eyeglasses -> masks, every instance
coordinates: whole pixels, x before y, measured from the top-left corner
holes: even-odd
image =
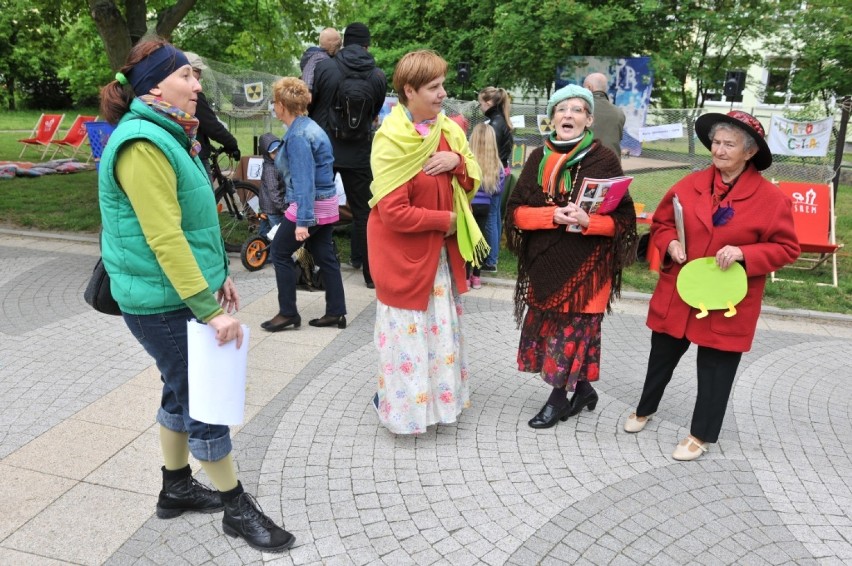
[[[554,110],[554,113],[558,112],[576,114],[574,115],[582,114],[586,114],[587,112],[585,107],[580,105],[570,106],[563,106],[557,105]]]

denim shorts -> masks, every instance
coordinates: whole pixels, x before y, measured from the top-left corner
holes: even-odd
[[[150,315],[135,315],[123,313],[124,321],[134,336],[154,360],[160,373],[163,386],[161,405],[157,415],[157,422],[169,430],[189,434],[189,450],[198,461],[219,461],[232,451],[229,427],[222,425],[212,425],[194,420],[189,416],[188,389],[188,366],[187,321],[195,318],[191,310],[185,309]]]

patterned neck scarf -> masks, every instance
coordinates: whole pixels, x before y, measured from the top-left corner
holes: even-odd
[[[428,119],[421,122],[414,122],[414,119],[410,111],[405,107],[405,112],[407,116],[412,122],[416,131],[423,137],[425,137],[429,135],[431,128],[431,126],[437,122],[437,118],[433,119]]]
[[[149,106],[154,111],[177,124],[183,129],[190,141],[190,154],[193,158],[201,151],[201,143],[196,139],[199,122],[197,118],[174,106],[161,98],[149,94],[137,97],[143,102]]]
[[[734,210],[730,202],[726,205],[722,205],[723,202],[738,181],[745,169],[729,183],[724,182],[720,172],[714,168],[714,176],[711,188],[712,201],[713,211],[712,222],[714,226],[721,226],[726,224],[734,217]]]
[[[591,131],[586,131],[575,145],[569,148],[555,139],[555,131],[545,141],[543,158],[539,166],[538,181],[544,192],[548,194],[550,200],[555,201],[558,194],[564,198],[566,194],[570,194],[572,187],[570,168],[581,161],[588,152],[593,140],[593,135]]]

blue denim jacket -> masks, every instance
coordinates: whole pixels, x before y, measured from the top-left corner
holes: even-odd
[[[336,193],[333,168],[334,160],[331,143],[326,133],[316,122],[305,116],[299,116],[291,124],[284,136],[282,146],[276,157],[276,164],[286,182],[286,202],[297,204],[297,227],[310,227],[317,224],[314,212],[314,200],[323,200],[334,197]]]

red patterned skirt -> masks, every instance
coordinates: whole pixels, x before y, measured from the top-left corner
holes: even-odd
[[[600,371],[601,325],[604,314],[562,313],[558,314],[548,313],[546,319],[543,311],[530,306],[524,320],[517,354],[518,368],[522,372],[541,373],[542,380],[554,387],[574,391],[577,380],[598,381]]]

